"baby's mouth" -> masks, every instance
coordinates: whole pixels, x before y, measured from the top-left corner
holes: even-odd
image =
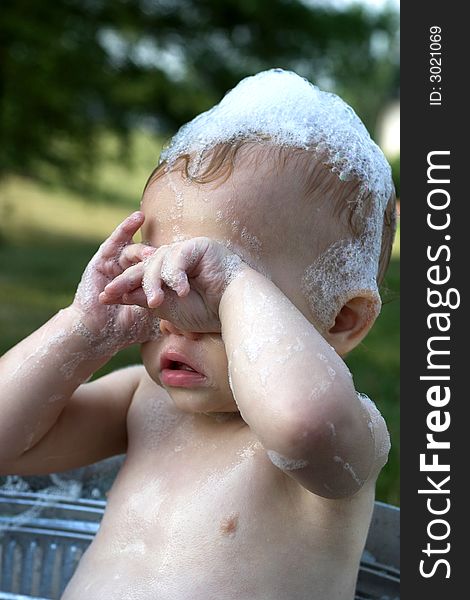
[[[183,370],[191,372],[198,372],[196,371],[187,364],[177,361],[172,361],[169,366],[168,369],[173,370]]]
[[[171,387],[193,387],[208,383],[206,376],[198,369],[198,366],[180,352],[170,350],[163,353],[160,362],[161,381],[163,385]]]
[[[196,372],[201,374],[196,364],[181,353],[173,350],[170,350],[163,353],[161,357],[160,364],[160,370],[183,370],[191,372]]]

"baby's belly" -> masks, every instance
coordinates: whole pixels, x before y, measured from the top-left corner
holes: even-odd
[[[307,564],[297,548],[289,547],[250,547],[246,544],[239,544],[237,550],[242,556],[235,556],[233,552],[221,553],[214,559],[214,551],[202,555],[197,553],[189,560],[190,548],[179,557],[168,547],[165,559],[158,561],[147,552],[144,564],[140,558],[127,556],[116,560],[100,560],[95,556],[103,553],[96,545],[96,555],[92,546],[88,555],[84,556],[78,570],[64,593],[62,600],[162,600],[353,600],[357,568],[334,559],[326,560],[324,556],[312,556]]]
[[[233,600],[352,600],[363,541],[360,522],[351,527],[344,522],[338,528],[338,519],[305,510],[296,497],[285,493],[286,488],[278,479],[266,477],[252,461],[241,460],[224,466],[219,465],[197,477],[173,464],[171,477],[153,476],[150,467],[126,465],[114,485],[100,529],[94,541],[82,559],[61,600]]]

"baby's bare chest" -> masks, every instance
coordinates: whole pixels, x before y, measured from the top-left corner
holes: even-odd
[[[135,540],[139,536],[142,551],[151,549],[151,554],[158,562],[167,552],[194,561],[194,550],[204,548],[205,557],[226,552],[237,552],[236,548],[250,540],[259,540],[261,533],[269,543],[270,522],[289,519],[289,510],[286,505],[284,475],[275,471],[260,443],[247,431],[241,432],[229,427],[225,434],[206,436],[191,435],[191,428],[183,425],[179,432],[154,449],[143,442],[132,447],[110,494],[103,529],[109,524],[114,536],[118,531],[114,546],[117,553],[135,552]]]
[[[160,452],[150,452],[146,446],[136,448],[129,454],[109,496],[107,509],[99,532],[84,562],[84,572],[94,569],[108,574],[106,585],[101,578],[97,588],[104,593],[111,579],[115,592],[125,572],[125,581],[148,591],[148,598],[185,598],[185,589],[192,589],[191,599],[205,598],[211,588],[216,598],[222,589],[238,590],[237,598],[255,598],[260,576],[266,569],[272,570],[273,550],[295,565],[294,552],[299,553],[297,525],[288,526],[289,508],[281,499],[275,474],[264,473],[264,469],[270,469],[256,441],[248,440],[238,448],[232,443],[192,441],[182,445],[180,439],[176,445],[161,446]]]
[[[249,429],[230,420],[217,422],[207,429],[193,420],[169,418],[165,429],[146,414],[134,414],[130,432],[128,455],[109,495],[107,509],[98,535],[84,558],[71,589],[87,589],[90,598],[127,598],[128,590],[140,590],[142,598],[183,599],[216,598],[254,598],[275,600],[289,597],[297,599],[310,598],[308,590],[328,582],[331,590],[332,577],[337,578],[336,569],[330,573],[330,564],[344,563],[345,585],[355,578],[354,569],[338,556],[337,551],[345,541],[334,519],[314,508],[315,498],[306,501],[305,492],[272,465],[264,449]],[[315,563],[315,555],[321,556],[320,569]],[[229,595],[221,595],[221,590],[231,590]],[[330,554],[332,561],[324,560]]]

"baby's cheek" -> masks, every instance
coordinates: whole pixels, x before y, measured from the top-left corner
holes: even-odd
[[[142,361],[147,372],[151,378],[155,381],[160,384],[159,375],[159,360],[161,341],[160,336],[158,339],[149,341],[141,344],[141,355]]]

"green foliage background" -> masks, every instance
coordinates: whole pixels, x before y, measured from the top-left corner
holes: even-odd
[[[374,131],[379,110],[392,98],[396,97],[398,88],[398,15],[390,9],[370,13],[358,4],[340,11],[316,3],[313,7],[299,0],[104,0],[2,0],[0,15],[0,170],[37,174],[39,164],[53,165],[73,178],[83,166],[92,167],[101,153],[99,143],[101,129],[111,130],[119,136],[122,152],[129,157],[128,144],[130,133],[138,123],[153,127],[160,134],[169,135],[180,125],[214,104],[243,77],[273,66],[292,69],[328,90],[337,92],[355,108],[370,130]]]

